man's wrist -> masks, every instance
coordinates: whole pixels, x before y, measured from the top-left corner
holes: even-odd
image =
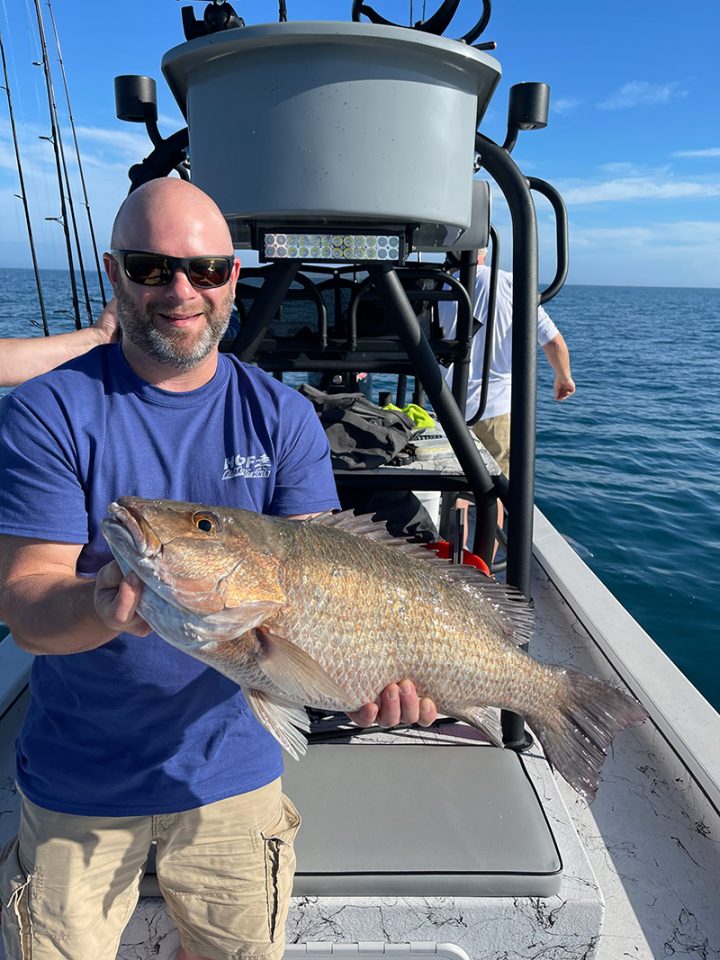
[[[92,346],[102,345],[107,344],[110,340],[110,333],[102,327],[93,325],[87,329]]]

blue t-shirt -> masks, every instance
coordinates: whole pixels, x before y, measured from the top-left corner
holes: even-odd
[[[122,495],[172,499],[243,508],[280,516],[331,510],[338,506],[326,438],[310,402],[262,371],[221,354],[215,378],[197,390],[177,393],[154,387],[134,374],[118,345],[100,347],[17,389],[0,404],[0,533],[84,545],[77,564],[78,574],[90,576],[113,558],[99,528],[109,503]],[[30,708],[17,745],[17,781],[27,797],[40,806],[66,813],[105,816],[158,814],[190,809],[263,786],[282,773],[281,751],[275,739],[256,721],[236,684],[152,634],[143,638],[124,633],[93,651],[60,656],[37,656],[32,667]]]

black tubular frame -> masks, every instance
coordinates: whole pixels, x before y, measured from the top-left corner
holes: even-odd
[[[497,499],[494,480],[488,472],[464,421],[458,401],[446,384],[436,357],[425,336],[395,268],[388,264],[362,264],[369,277],[358,285],[354,299],[356,305],[361,293],[372,284],[395,325],[399,340],[410,362],[414,376],[425,391],[459,461],[463,474],[441,482],[436,475],[433,489],[470,489],[475,495],[477,506],[476,530],[473,549],[489,563],[493,549],[496,529]],[[280,260],[271,265],[247,315],[229,350],[244,362],[253,361],[270,324],[287,295],[292,282],[297,279],[300,261]],[[403,269],[406,279],[419,279],[435,276],[450,283],[458,299],[458,340],[462,341],[461,356],[455,356],[456,363],[468,368],[473,318],[470,300],[466,289],[456,280],[439,271]],[[337,358],[325,361],[315,359],[302,369],[358,370],[357,360]],[[422,488],[421,472],[391,482],[389,472],[382,472],[382,484],[387,487]],[[417,291],[417,297],[432,299],[442,296],[437,291]],[[351,323],[346,347],[352,355],[353,335]],[[456,388],[464,408],[465,395],[457,381]],[[337,476],[351,486],[352,480],[341,471]],[[362,471],[364,479],[377,476],[375,471]]]
[[[497,500],[494,481],[490,476],[467,429],[463,415],[442,374],[434,353],[423,333],[396,270],[388,264],[370,264],[367,269],[389,314],[394,317],[400,340],[413,365],[416,377],[420,382],[450,442],[454,452],[476,498],[477,517],[474,550],[484,559],[492,555],[497,519]]]
[[[545,290],[541,292],[539,299],[541,305],[553,298],[560,290],[566,281],[569,265],[568,225],[566,208],[563,199],[557,190],[545,181],[537,178],[532,177],[527,179],[530,188],[545,197],[550,203],[555,213],[556,221],[556,272],[554,278]]]
[[[538,294],[537,273],[537,228],[534,205],[528,182],[507,151],[479,133],[476,138],[476,147],[482,165],[495,180],[508,202],[512,219],[513,253],[513,280],[512,329],[513,367],[511,406],[512,411],[510,448],[512,471],[509,484],[507,578],[509,583],[519,588],[525,596],[530,597],[534,498],[536,403],[537,323]],[[512,449],[523,452],[523,456],[512,459]]]
[[[495,316],[500,247],[499,237],[495,227],[490,225],[490,236],[492,240],[491,269],[487,314],[485,325],[485,343],[483,359],[481,393],[478,408],[475,414],[467,420],[468,426],[472,426],[481,419],[486,407],[489,384],[489,375],[495,324]]]
[[[513,367],[511,394],[510,459],[512,470],[505,504],[508,510],[508,532],[506,582],[515,586],[529,599],[531,595],[532,554],[535,476],[536,390],[538,282],[538,248],[536,215],[528,181],[514,162],[507,150],[478,133],[476,137],[476,148],[481,165],[493,178],[506,198],[512,218],[513,261],[512,345]],[[504,745],[518,749],[525,749],[531,742],[521,717],[508,711],[501,712]],[[513,451],[522,451],[522,456],[513,456]]]
[[[246,323],[242,325],[231,347],[231,352],[244,362],[252,361],[262,340],[267,328],[285,299],[289,289],[301,266],[300,261],[278,260],[272,266],[261,288],[248,313]]]

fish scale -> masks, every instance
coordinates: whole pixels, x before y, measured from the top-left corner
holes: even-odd
[[[498,683],[513,685],[513,677],[504,678],[504,673],[540,669],[536,662],[519,653],[515,643],[501,642],[512,637],[513,624],[502,616],[491,599],[427,562],[342,531],[335,532],[308,523],[292,533],[293,545],[279,571],[279,580],[288,600],[277,620],[279,631],[309,652],[346,688],[362,694],[409,675],[424,695],[431,695],[445,708],[470,704],[477,696],[501,706]],[[305,596],[308,573],[299,557],[315,556],[312,575],[322,584],[325,568],[334,565],[336,552],[343,551],[345,572],[341,591],[327,590],[312,619],[307,618]],[[358,688],[356,663],[373,664]],[[461,672],[454,667],[459,643],[463,642],[464,668]]]
[[[560,667],[540,664],[519,646],[530,634],[533,610],[517,591],[465,567],[450,566],[419,547],[391,538],[380,525],[345,513],[299,522],[229,508],[127,497],[111,505],[102,530],[123,571],[133,570],[145,584],[138,610],[162,638],[238,682],[256,716],[292,755],[299,758],[306,749],[307,706],[351,711],[378,698],[388,683],[411,679],[420,696],[432,699],[440,711],[475,725],[500,744],[496,707],[524,714],[552,763],[578,791],[591,798],[597,789],[598,773],[614,734],[647,716],[639,703],[613,685]]]

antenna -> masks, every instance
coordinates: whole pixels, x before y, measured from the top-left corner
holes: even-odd
[[[58,59],[60,67],[68,110],[69,119],[72,132],[79,173],[83,194],[83,205],[85,206],[98,279],[103,306],[107,303],[103,281],[103,275],[98,254],[94,228],[79,147],[71,105],[66,73],[60,47],[59,36],[50,0],[46,0],[50,15],[53,31],[56,43]]]
[[[49,337],[49,331],[41,282],[25,186],[23,170],[20,155],[8,76],[4,46],[1,32],[0,34],[0,55],[2,62],[4,81],[4,89],[7,97],[13,141],[21,191],[19,197],[23,203],[33,265],[43,326],[44,335]]]

